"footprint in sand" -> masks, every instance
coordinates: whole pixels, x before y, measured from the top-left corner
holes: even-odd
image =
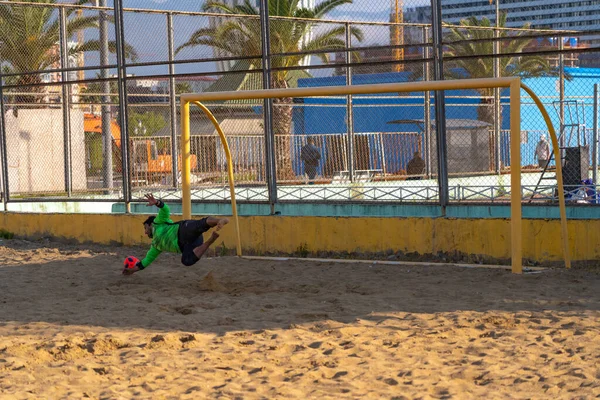
[[[179,314],[184,315],[189,315],[194,313],[194,311],[193,306],[179,306],[174,308],[174,311]]]
[[[218,292],[228,292],[229,290],[223,285],[218,282],[215,278],[212,271],[211,271],[201,280],[199,285],[201,290],[205,291]]]

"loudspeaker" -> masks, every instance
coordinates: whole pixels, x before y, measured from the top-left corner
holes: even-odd
[[[582,180],[588,179],[589,175],[590,156],[589,155],[589,146],[570,147],[564,148],[565,152],[565,157],[563,167],[563,183],[565,186],[574,185],[581,185]],[[569,189],[573,191],[573,188]]]

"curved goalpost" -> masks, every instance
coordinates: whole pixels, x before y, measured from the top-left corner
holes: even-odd
[[[183,219],[191,219],[191,186],[190,181],[191,173],[190,150],[190,103],[198,106],[212,122],[220,137],[226,156],[233,218],[236,231],[236,255],[242,256],[240,229],[236,203],[232,160],[226,137],[213,114],[200,102],[239,99],[258,99],[292,97],[300,97],[403,92],[420,92],[440,90],[495,88],[510,88],[510,156],[511,166],[521,166],[520,133],[521,114],[520,109],[520,90],[522,89],[534,100],[546,123],[553,145],[555,159],[560,160],[559,146],[557,137],[549,116],[538,96],[517,77],[470,79],[459,80],[374,84],[328,87],[323,87],[217,92],[181,95],[181,101],[182,201]],[[511,168],[511,264],[513,273],[522,274],[522,225],[521,168]],[[556,168],[564,262],[567,269],[571,267],[568,245],[568,235],[561,163],[557,161]]]

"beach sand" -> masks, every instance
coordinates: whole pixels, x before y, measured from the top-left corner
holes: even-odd
[[[2,240],[0,244],[0,399],[206,399],[278,399],[283,398],[354,399],[526,399],[590,399],[600,395],[600,274],[592,269],[552,270],[519,276],[506,270],[444,266],[401,266],[318,262],[246,260],[233,257],[207,258],[192,267],[181,266],[178,256],[163,254],[148,269],[129,277],[120,275],[123,258],[128,255],[143,256],[145,248],[69,245],[46,241]]]

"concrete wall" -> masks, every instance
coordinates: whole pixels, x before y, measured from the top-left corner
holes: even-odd
[[[423,254],[435,254],[439,252],[456,252],[498,259],[510,259],[510,221],[506,219],[431,218],[351,217],[298,217],[276,216],[250,216],[240,218],[242,245],[243,249],[261,252],[275,252],[294,253],[302,245],[309,251],[360,252],[370,253],[390,250]],[[149,245],[149,239],[144,236],[141,224],[147,215],[51,214],[8,213],[0,213],[0,228],[25,237],[51,236],[81,242],[93,242],[102,244]],[[562,257],[560,234],[560,224],[558,220],[530,219],[523,221],[523,257],[537,262],[560,261]],[[600,220],[571,220],[569,224],[571,258],[576,261],[600,259]],[[230,249],[235,248],[233,223],[224,230],[217,244],[223,243]]]
[[[16,118],[10,110],[5,115],[7,146],[8,176],[10,193],[55,192],[65,192],[63,118],[62,109],[39,108],[41,109],[20,109]],[[73,109],[71,113],[72,182],[74,190],[86,189],[85,151],[83,121],[83,111]]]

